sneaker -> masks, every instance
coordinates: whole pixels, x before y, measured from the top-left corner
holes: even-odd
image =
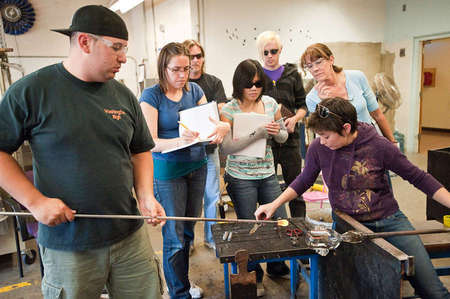
[[[102,291],[100,298],[103,299],[109,299],[109,295],[107,290],[105,287]]]
[[[283,277],[290,274],[290,270],[288,266],[283,262],[270,262],[272,263],[267,263],[267,267],[266,271],[269,276],[274,277]]]
[[[203,296],[203,289],[196,285],[192,282],[190,282],[190,288],[189,292],[192,298],[195,299],[202,298]]]
[[[262,282],[257,282],[257,297],[261,297],[265,295],[265,291],[264,286]]]
[[[195,250],[194,244],[192,242],[190,245],[189,252],[189,256],[192,256]]]
[[[204,245],[205,247],[206,245],[206,247],[215,251],[216,249],[215,243],[211,242],[206,242],[205,240]]]

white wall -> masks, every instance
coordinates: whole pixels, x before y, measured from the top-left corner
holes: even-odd
[[[309,1],[305,0],[281,0],[277,1],[263,0],[242,1],[238,0],[223,1],[219,0],[204,0],[205,16],[205,35],[206,69],[221,78],[224,84],[227,95],[231,95],[232,90],[231,83],[235,68],[239,62],[247,58],[259,59],[255,44],[255,40],[258,34],[266,30],[274,30],[280,33],[284,46],[281,61],[297,63],[299,58],[306,47],[314,42],[335,42],[339,41],[360,42],[379,42],[383,40],[384,8],[384,1],[336,0]]]
[[[422,61],[422,45],[421,41],[430,39],[450,36],[450,24],[449,20],[450,10],[450,1],[446,0],[406,0],[402,1],[394,0],[386,0],[386,14],[385,37],[384,50],[395,53],[394,70],[394,77],[402,94],[403,102],[402,106],[397,110],[396,119],[397,126],[406,136],[406,150],[410,152],[417,152],[418,146],[419,114],[420,104],[419,96]],[[399,57],[399,50],[404,47],[406,51],[405,57]],[[402,4],[406,4],[406,11],[402,11]]]
[[[133,56],[139,64],[144,63],[145,65],[146,78],[157,78],[157,73],[156,65],[158,54],[162,47],[169,42],[180,42],[197,36],[198,29],[196,0],[162,0],[158,1],[146,0],[141,4],[122,16],[127,24],[130,35],[130,56]]]
[[[450,17],[450,1],[446,0],[405,0],[401,1],[397,0],[386,0],[386,14],[385,39],[386,43],[395,42],[413,37],[428,35],[432,33],[448,32],[450,29],[449,15]],[[406,6],[406,11],[401,10],[404,3]]]

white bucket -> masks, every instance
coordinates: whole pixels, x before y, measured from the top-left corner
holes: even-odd
[[[307,222],[315,226],[319,226],[321,225],[326,227],[327,228],[331,229],[332,227],[333,222],[331,214],[332,209],[330,208],[324,208],[320,209],[308,210],[305,218],[306,222]]]

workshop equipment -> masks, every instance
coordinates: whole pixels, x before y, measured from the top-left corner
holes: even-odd
[[[393,237],[391,236],[412,235],[430,234],[439,233],[449,233],[450,229],[429,229],[425,230],[421,230],[401,231],[388,232],[368,233],[363,232],[354,230],[348,231],[340,235],[343,242],[351,243],[355,244],[363,242],[365,239],[384,238]]]
[[[291,241],[291,243],[293,246],[297,246],[300,237],[303,233],[304,232],[300,229],[296,228],[289,228],[286,230],[286,234],[290,237]]]
[[[238,274],[231,274],[230,277],[231,291],[231,295],[232,299],[251,299],[257,297],[256,284],[256,271],[248,272],[247,267],[249,256],[248,251],[243,249],[236,251],[235,256],[235,260],[238,266]]]
[[[150,216],[134,215],[113,215],[91,214],[73,214],[77,218],[92,218],[115,219],[153,219],[164,220],[187,221],[212,221],[219,222],[242,223],[250,223],[271,224],[275,224],[279,226],[285,226],[289,223],[286,219],[274,220],[264,220],[242,219],[227,219],[215,218],[193,217],[164,216],[158,216],[154,217]],[[15,216],[34,216],[29,212],[8,212],[0,211],[0,215]]]
[[[279,261],[289,261],[290,265],[290,298],[295,298],[295,294],[298,286],[298,273],[300,269],[298,260],[309,259],[310,269],[301,268],[302,275],[304,278],[305,282],[309,284],[309,298],[317,298],[318,267],[317,266],[319,257],[314,250],[306,245],[303,235],[299,236],[297,242],[294,246],[291,239],[287,233],[289,229],[293,230],[297,229],[303,231],[303,234],[308,230],[304,218],[291,218],[287,220],[288,226],[261,225],[254,233],[250,234],[253,225],[250,223],[217,223],[212,226],[213,238],[216,245],[216,253],[220,261],[223,265],[224,275],[225,298],[230,298],[230,281],[229,276],[231,263],[231,273],[237,273],[236,260],[235,253],[242,248],[248,251],[250,261],[259,263]],[[224,232],[233,232],[231,241],[228,241],[228,237],[224,240]],[[280,294],[279,298],[285,298],[287,294]]]
[[[342,242],[355,244],[362,243],[365,239],[386,238],[394,236],[409,235],[433,234],[438,233],[450,233],[450,228],[438,229],[415,230],[407,231],[381,232],[376,233],[370,232],[371,233],[353,230],[348,231],[342,234],[340,234],[334,230],[323,227],[317,227],[307,231],[305,240],[307,245],[314,249],[319,254],[323,256],[328,255],[329,250],[336,249]]]
[[[448,190],[450,189],[450,174],[448,165],[450,165],[450,147],[447,146],[446,148],[437,149],[428,151],[428,160],[427,172],[431,175],[437,180]],[[427,196],[426,205],[426,220],[435,220],[442,223],[443,221],[443,215],[450,215],[450,208],[443,205],[435,200],[430,196]]]

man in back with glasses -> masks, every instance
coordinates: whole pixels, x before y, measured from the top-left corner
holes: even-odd
[[[189,81],[197,83],[202,89],[208,102],[215,101],[218,103],[220,109],[227,100],[222,82],[219,78],[204,72],[205,55],[203,47],[196,40],[187,40],[182,43],[190,52],[191,69],[189,75]],[[220,168],[220,164],[217,145],[213,144],[206,147],[207,159],[207,174],[204,197],[204,216],[208,218],[216,218],[216,204],[220,196],[219,186]],[[215,250],[215,245],[212,236],[211,228],[212,222],[205,222],[204,227],[204,242],[205,246]],[[195,247],[191,243],[191,250]]]
[[[128,32],[125,24],[119,16],[103,6],[90,5],[79,8],[74,14],[70,28],[54,31],[70,36],[70,49],[68,58],[63,62],[43,68],[23,78],[10,87],[0,104],[0,186],[29,210],[39,222],[38,240],[45,272],[42,284],[43,298],[99,298],[105,284],[113,298],[162,298],[158,264],[142,220],[100,219],[76,218],[74,213],[87,214],[113,214],[165,216],[164,210],[155,199],[153,192],[153,166],[150,150],[154,145],[137,100],[128,88],[113,79],[126,59]],[[35,187],[28,181],[11,155],[25,140],[29,140],[33,154]],[[147,220],[154,225],[162,223],[155,219]],[[137,196],[137,201],[132,194],[133,186]]]

